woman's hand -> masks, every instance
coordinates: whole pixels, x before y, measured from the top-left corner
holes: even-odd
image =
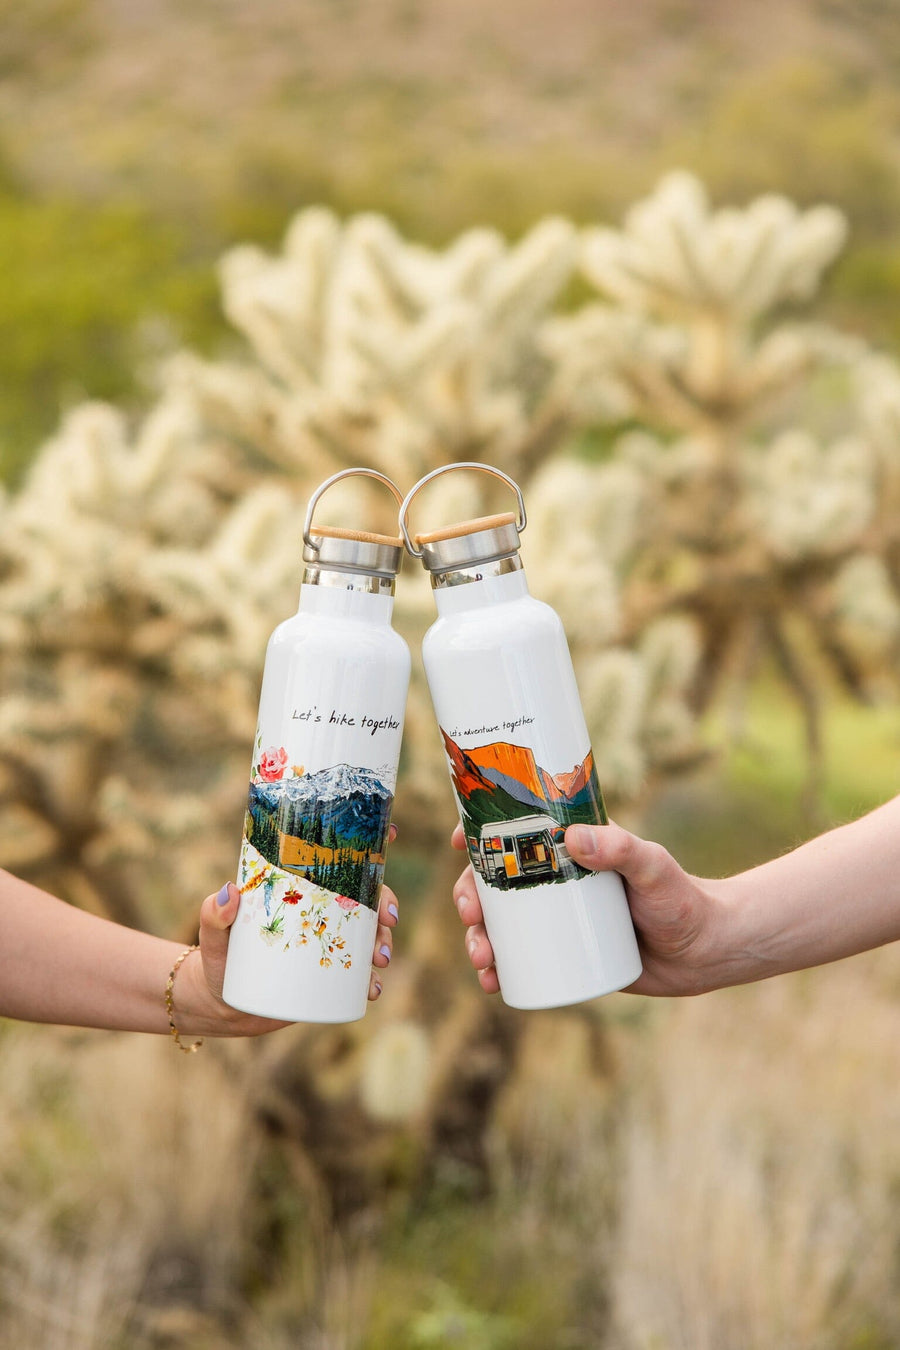
[[[224,1002],[222,994],[230,928],[239,913],[240,891],[231,881],[216,894],[207,896],[200,907],[200,953],[186,961],[176,980],[173,994],[176,1020],[180,1031],[190,1035],[231,1036],[256,1036],[289,1024],[238,1011]],[[392,931],[399,919],[397,898],[389,887],[383,885],[379,905],[379,918],[368,998],[375,1001],[382,993],[381,972],[390,963],[393,941]]]

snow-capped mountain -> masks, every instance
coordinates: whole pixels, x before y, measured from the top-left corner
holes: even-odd
[[[318,801],[324,804],[348,797],[355,793],[387,800],[392,799],[392,793],[381,780],[378,770],[372,770],[341,763],[312,773],[286,779],[270,785],[278,790],[276,795],[287,797],[293,801]]]
[[[317,844],[344,846],[352,841],[356,846],[379,850],[383,848],[390,819],[393,795],[380,779],[375,771],[342,763],[319,771],[269,782],[252,782],[250,788],[249,809],[257,824],[257,836],[260,840],[269,833],[289,835]]]

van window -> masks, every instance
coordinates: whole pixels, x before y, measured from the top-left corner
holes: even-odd
[[[513,852],[513,842],[512,837],[507,836],[503,838],[503,845],[504,851],[509,852]]]

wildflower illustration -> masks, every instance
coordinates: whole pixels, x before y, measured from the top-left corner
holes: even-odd
[[[271,747],[261,752],[257,771],[260,777],[266,782],[275,782],[281,780],[284,774],[288,759],[288,755],[285,747]]]
[[[247,897],[256,914],[259,936],[270,947],[281,945],[282,951],[314,945],[319,949],[319,964],[326,969],[336,964],[343,969],[352,969],[352,959],[343,930],[345,923],[359,916],[365,906],[347,895],[333,893],[312,883],[302,889],[289,877],[259,855],[250,844],[245,844],[242,854],[239,875],[239,887],[242,897]],[[289,880],[288,888],[279,895],[278,887]],[[335,923],[335,906],[340,911]]]
[[[343,969],[350,969],[352,964],[351,954],[346,951],[346,940],[340,931],[346,920],[358,915],[362,908],[358,902],[344,895],[316,901],[300,912],[300,923],[295,946],[308,946],[313,939],[318,942],[320,950],[320,965],[327,968],[338,962]],[[331,929],[327,916],[329,901],[333,901],[344,911],[335,927]]]
[[[260,927],[260,934],[267,940],[272,941],[284,935],[284,918],[287,906],[297,906],[303,897],[301,892],[292,889],[283,894],[274,913],[270,915],[270,889],[274,884],[275,879],[273,875],[264,882],[265,895],[264,904],[268,922]]]

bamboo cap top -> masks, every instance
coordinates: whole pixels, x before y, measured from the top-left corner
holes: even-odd
[[[415,543],[420,546],[458,538],[482,531],[501,528],[516,523],[516,513],[508,512],[464,521],[435,531],[415,534]]]
[[[397,548],[403,548],[403,539],[399,536],[389,536],[371,532],[348,529],[341,527],[334,527],[315,525],[311,530],[312,535],[335,539],[342,539]]]

